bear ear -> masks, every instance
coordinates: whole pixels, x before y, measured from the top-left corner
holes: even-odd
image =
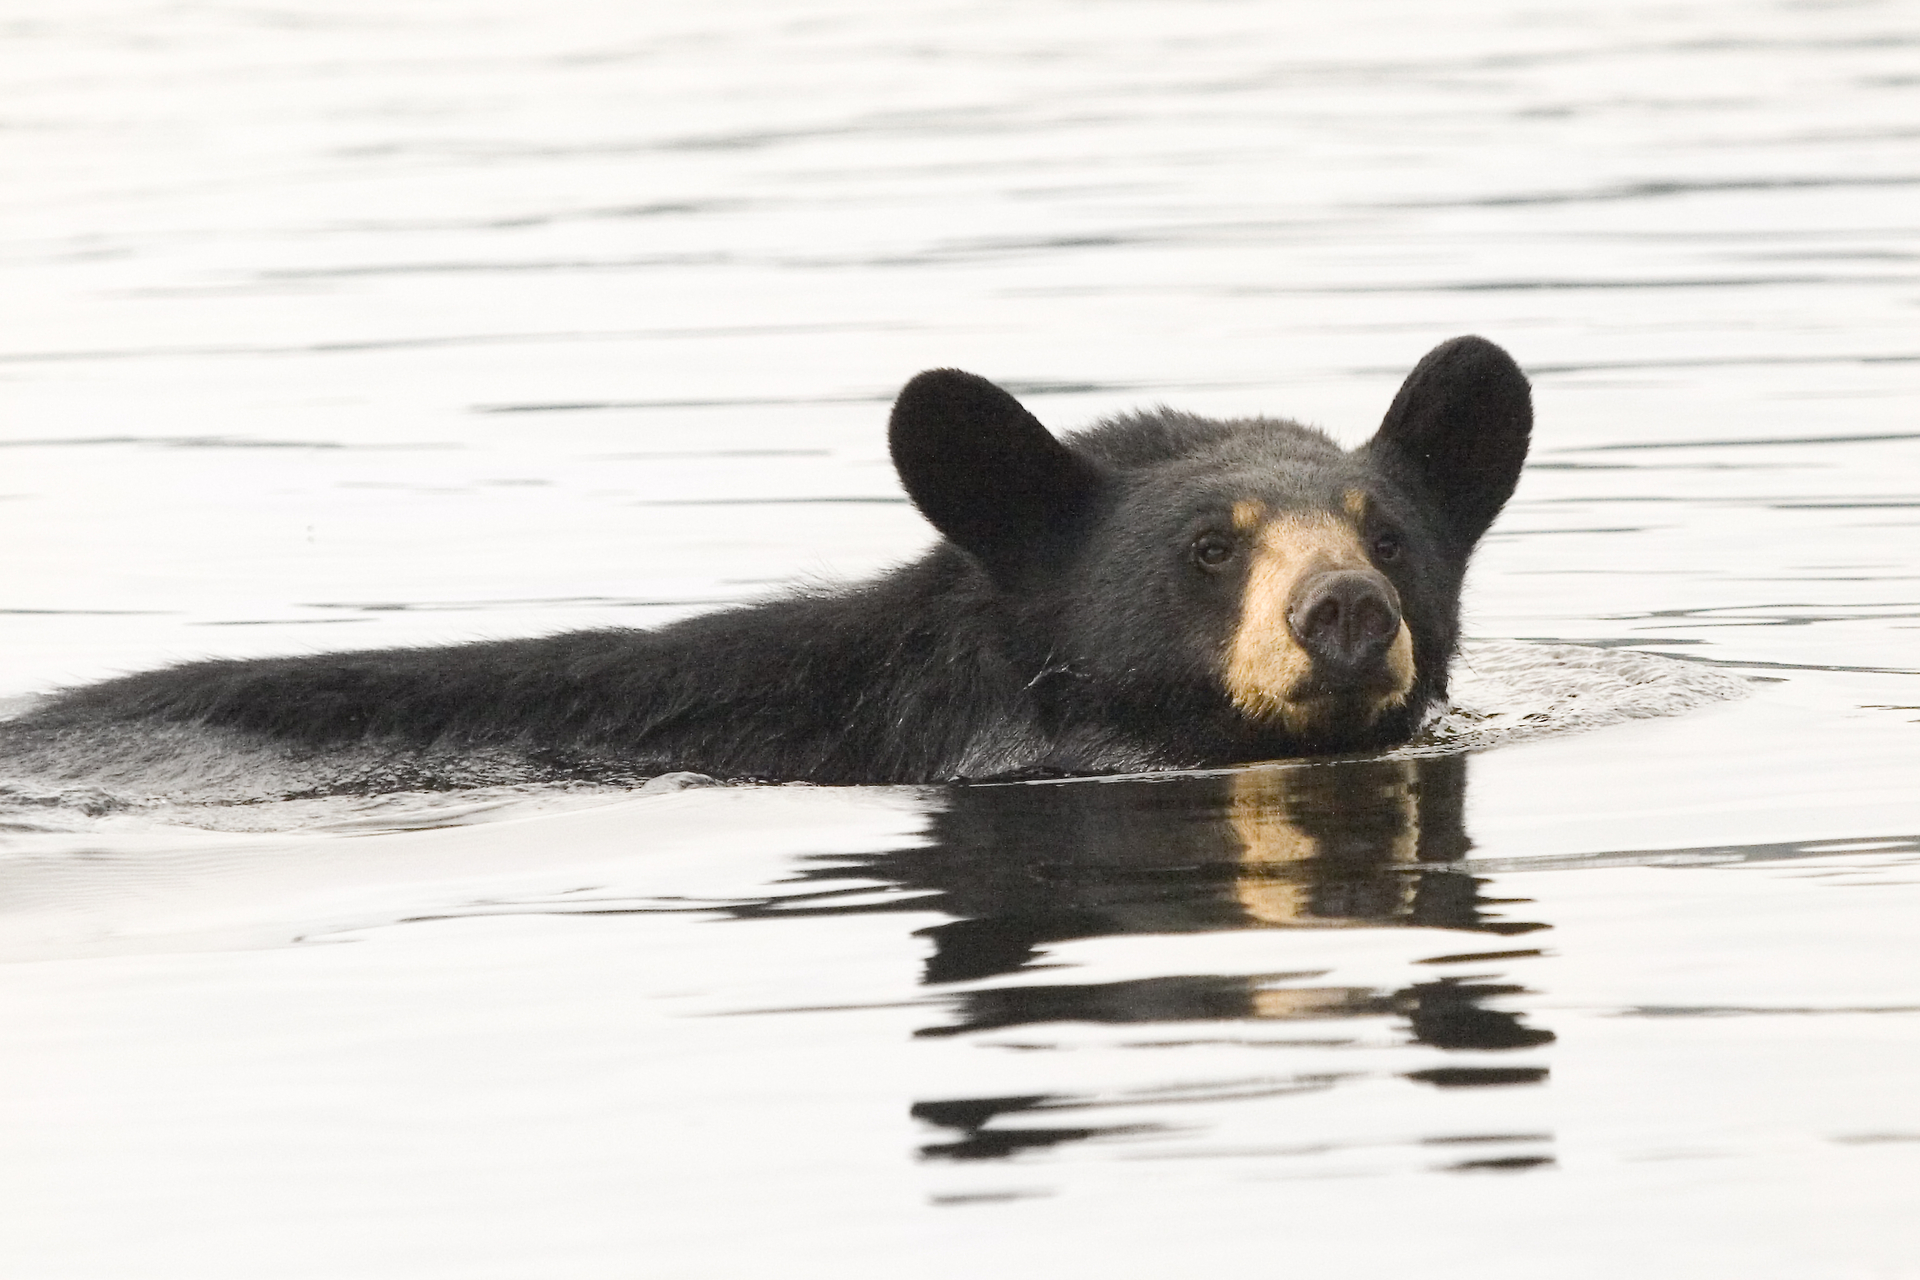
[[[903,388],[891,413],[888,442],[894,466],[910,499],[937,530],[978,559],[1003,584],[1037,553],[1042,554],[1088,509],[1100,478],[1093,466],[1063,445],[1009,393],[984,378],[957,370],[939,369],[919,373]]]
[[[1532,421],[1530,383],[1505,350],[1481,337],[1463,336],[1447,341],[1426,354],[1402,385],[1373,440],[1366,447],[1367,455],[1420,487],[1465,551],[1479,540],[1514,490],[1527,452]]]

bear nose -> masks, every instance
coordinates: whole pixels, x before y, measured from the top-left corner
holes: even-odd
[[[1300,645],[1328,675],[1355,674],[1380,661],[1400,629],[1401,616],[1393,586],[1379,573],[1369,570],[1336,570],[1318,574],[1303,582],[1288,607],[1287,624]]]

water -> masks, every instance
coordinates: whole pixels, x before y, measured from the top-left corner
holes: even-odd
[[[971,789],[502,790],[348,801],[116,807],[111,796],[15,794],[0,854],[7,1272],[37,1276],[943,1275],[1154,1276],[1272,1264],[1332,1275],[1908,1275],[1916,1232],[1920,714],[1920,431],[1915,431],[1920,9],[1911,3],[1666,5],[1577,13],[1523,6],[1084,3],[656,7],[561,3],[170,5],[102,1],[18,7],[4,22],[0,487],[2,697],[196,656],[298,652],[657,622],[801,581],[858,576],[917,553],[929,536],[895,489],[881,443],[886,400],[918,368],[954,364],[1000,379],[1057,428],[1156,400],[1207,413],[1285,412],[1360,441],[1417,355],[1453,333],[1482,332],[1511,349],[1536,380],[1536,455],[1470,579],[1464,698],[1478,751],[1162,779]],[[1545,681],[1513,643],[1585,645],[1581,674]],[[1682,696],[1726,676],[1745,698]]]

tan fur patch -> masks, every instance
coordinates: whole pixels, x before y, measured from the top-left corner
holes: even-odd
[[[1343,496],[1343,508],[1356,527],[1364,524],[1367,511],[1367,495],[1362,490],[1347,490]]]
[[[1295,639],[1287,623],[1287,606],[1298,583],[1312,572],[1372,568],[1355,525],[1330,513],[1287,514],[1259,525],[1242,600],[1240,623],[1228,645],[1224,677],[1226,687],[1236,706],[1255,719],[1276,720],[1295,733],[1321,727],[1336,710],[1332,699],[1295,696],[1312,672],[1312,659]],[[1414,676],[1411,635],[1403,621],[1386,657],[1395,688],[1380,696],[1366,714],[1369,722],[1391,708],[1405,704]],[[1253,503],[1238,503],[1233,510],[1237,526],[1243,507],[1258,507]]]
[[[1377,716],[1386,710],[1404,705],[1410,692],[1415,676],[1415,668],[1410,631],[1403,620],[1399,629],[1386,654],[1386,667],[1395,682],[1395,689],[1384,695],[1373,714]]]

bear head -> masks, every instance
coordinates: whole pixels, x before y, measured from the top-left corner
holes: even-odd
[[[1528,381],[1505,351],[1481,338],[1462,336],[1431,351],[1405,380],[1372,440],[1350,452],[1301,424],[1267,418],[1214,420],[1162,409],[1124,416],[1060,440],[1009,394],[985,379],[956,370],[928,370],[907,383],[891,413],[890,448],[900,479],[918,510],[977,568],[1018,660],[1037,672],[1032,691],[1054,736],[1101,735],[1152,744],[1166,762],[1197,764],[1373,748],[1406,739],[1445,692],[1447,667],[1457,641],[1460,582],[1472,550],[1514,489],[1527,451],[1532,416]]]

